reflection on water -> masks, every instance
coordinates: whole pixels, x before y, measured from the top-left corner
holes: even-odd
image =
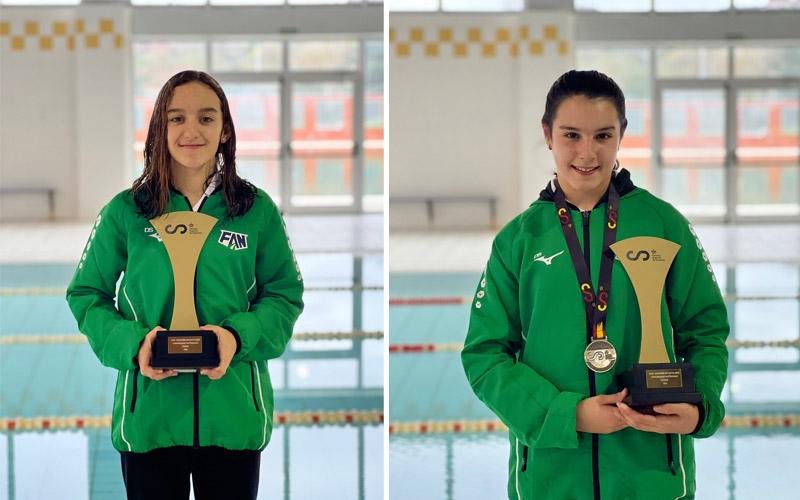
[[[360,427],[276,428],[261,460],[259,499],[308,498],[351,498],[380,499],[382,494],[383,426],[364,426]],[[0,500],[68,498],[72,500],[90,499],[94,500],[121,499],[125,497],[120,470],[119,454],[111,447],[108,429],[31,433],[0,434]],[[13,464],[13,474],[9,475],[9,463]]]
[[[505,433],[425,436],[393,436],[390,440],[390,498],[401,500],[458,500],[498,498],[506,491],[509,447]],[[754,433],[735,430],[721,430],[714,437],[695,441],[697,472],[696,499],[763,499],[788,500],[796,498],[797,491],[794,477],[796,458],[800,452],[800,431]]]
[[[261,459],[259,499],[355,499],[378,500],[383,494],[383,425],[347,425],[343,426],[276,426]],[[100,500],[125,498],[118,453],[111,446],[109,428],[79,430],[0,433],[0,500],[28,500],[59,498]],[[116,371],[103,367],[86,343],[21,344],[0,344],[0,418],[49,416],[110,415]],[[296,412],[352,410],[381,410],[383,406],[383,340],[350,339],[292,342],[281,359],[269,361],[269,371],[275,387],[276,412]],[[294,332],[383,331],[382,290],[352,291],[353,286],[381,287],[383,283],[382,254],[297,254],[308,287],[344,287],[350,289],[331,291],[310,291],[305,294],[306,308]],[[77,326],[62,295],[0,295],[0,338],[16,335],[77,334]],[[64,288],[71,277],[74,264],[27,265],[0,265],[0,288],[49,287]]]

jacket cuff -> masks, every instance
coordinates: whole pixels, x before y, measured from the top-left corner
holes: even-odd
[[[220,326],[230,331],[233,335],[237,342],[237,349],[235,355],[239,355],[249,352],[252,348],[255,341],[252,337],[251,332],[258,329],[257,323],[255,323],[251,313],[247,312],[237,312],[222,321]]]
[[[702,401],[696,404],[698,409],[699,413],[698,421],[696,426],[692,432],[688,435],[694,435],[698,433],[702,427],[705,421],[706,414],[704,402]]]
[[[549,406],[536,441],[535,448],[551,448],[574,449],[579,447],[579,434],[576,429],[577,405],[584,397],[581,393],[565,392],[558,393]]]
[[[133,335],[129,334],[129,338],[133,337],[127,345],[126,349],[131,356],[128,358],[123,358],[123,361],[130,360],[130,365],[123,363],[122,369],[134,369],[139,367],[138,360],[138,354],[145,339],[150,330],[139,324],[134,322],[130,322],[134,331]]]
[[[224,327],[225,329],[231,332],[231,333],[235,339],[236,343],[236,349],[234,355],[239,353],[241,350],[241,338],[237,330],[230,325],[228,325]]]

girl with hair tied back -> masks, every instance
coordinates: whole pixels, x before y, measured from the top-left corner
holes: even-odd
[[[626,125],[624,93],[610,77],[596,71],[569,71],[557,79],[548,92],[542,126],[545,140],[553,155],[556,173],[529,208],[506,225],[494,239],[490,257],[472,302],[469,327],[461,358],[473,391],[509,428],[510,449],[508,499],[598,500],[695,498],[694,439],[712,436],[721,424],[725,412],[720,396],[726,379],[728,354],[725,343],[729,330],[726,308],[708,259],[690,224],[674,207],[632,183],[629,172],[619,166],[617,156]],[[619,386],[617,375],[638,361],[642,335],[638,303],[631,282],[609,247],[613,242],[641,235],[667,239],[681,246],[668,274],[661,302],[663,339],[671,362],[690,362],[694,371],[695,390],[703,397],[699,404],[677,403],[654,405],[652,415],[638,412],[623,402],[628,390]],[[595,366],[585,354],[588,346],[599,339],[614,345],[616,362],[608,366]]]

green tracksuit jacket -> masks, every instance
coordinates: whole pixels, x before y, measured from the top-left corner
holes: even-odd
[[[112,443],[117,450],[139,452],[167,446],[218,446],[233,450],[261,450],[269,440],[272,426],[273,394],[266,361],[282,355],[302,308],[303,284],[278,207],[259,189],[251,209],[241,217],[227,218],[222,189],[217,187],[198,210],[219,219],[199,254],[194,291],[199,324],[219,325],[233,331],[239,347],[225,375],[217,381],[195,374],[181,374],[158,382],[141,375],[135,360],[143,338],[154,326],[170,327],[174,287],[170,259],[153,226],[138,213],[129,189],[117,195],[100,211],[66,297],[80,329],[103,365],[118,370],[112,420]],[[172,189],[167,212],[192,210],[187,198]],[[120,274],[124,273],[117,290],[116,285]]]
[[[672,361],[683,360],[694,365],[696,389],[703,394],[698,427],[692,435],[670,436],[674,475],[669,466],[666,436],[628,428],[598,437],[595,448],[591,434],[576,431],[576,405],[590,394],[590,378],[594,378],[597,394],[612,394],[619,390],[614,376],[638,361],[641,335],[640,313],[633,288],[620,262],[614,262],[605,334],[617,349],[618,360],[612,370],[598,375],[588,370],[582,356],[587,343],[585,310],[573,265],[552,198],[552,185],[543,191],[539,199],[502,229],[493,242],[491,255],[472,302],[470,322],[462,359],[468,379],[477,396],[509,427],[510,444],[508,495],[510,499],[593,499],[596,482],[603,500],[694,498],[695,482],[694,438],[710,437],[720,425],[725,411],[720,399],[727,372],[727,351],[725,343],[729,330],[726,308],[705,252],[688,221],[674,207],[632,184],[625,169],[613,179],[620,195],[617,241],[636,236],[656,236],[682,245],[668,275],[662,302],[663,337]],[[606,206],[604,199],[590,212],[571,211],[583,252],[590,255],[590,270],[595,288],[598,284]],[[550,257],[550,264],[535,258]]]

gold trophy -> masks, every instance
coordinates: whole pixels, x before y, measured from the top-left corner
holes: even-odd
[[[641,344],[639,362],[619,375],[620,386],[628,388],[629,393],[624,402],[639,412],[653,414],[652,405],[668,403],[697,403],[701,401],[701,394],[695,391],[693,366],[689,363],[672,363],[669,358],[662,333],[661,312],[661,300],[668,271],[681,246],[668,240],[654,237],[634,237],[612,244],[611,249],[617,255],[632,283],[641,313]]]
[[[216,335],[213,331],[200,330],[195,305],[195,274],[200,251],[217,221],[214,217],[197,212],[186,211],[168,213],[150,220],[157,232],[167,251],[173,271],[174,283],[174,301],[173,312],[169,330],[160,331],[156,334],[150,365],[155,368],[176,370],[180,372],[194,372],[204,368],[212,368],[220,365]]]

